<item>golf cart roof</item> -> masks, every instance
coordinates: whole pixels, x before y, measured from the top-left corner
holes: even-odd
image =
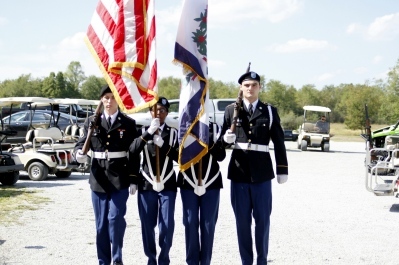
[[[319,106],[304,106],[303,109],[309,111],[325,112],[331,112],[331,109],[327,107]]]
[[[63,98],[54,98],[54,101],[59,104],[72,104],[92,106],[97,106],[100,102],[100,100],[95,100],[81,99]]]
[[[6,97],[4,98],[0,98],[0,106],[8,106],[12,104],[31,103],[31,105],[48,105],[53,104],[56,102],[52,99],[41,97]]]

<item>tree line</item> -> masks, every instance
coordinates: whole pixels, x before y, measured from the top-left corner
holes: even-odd
[[[391,124],[399,120],[399,61],[390,69],[385,79],[367,81],[363,84],[351,84],[329,85],[319,89],[310,84],[297,88],[277,80],[267,80],[265,76],[261,76],[262,91],[259,96],[261,101],[269,103],[278,108],[282,123],[285,128],[295,128],[302,122],[303,106],[308,105],[316,105],[329,107],[332,111],[330,117],[330,122],[343,123],[350,129],[363,131],[365,122],[365,103],[368,107],[369,117],[373,124]],[[72,61],[68,66],[65,72],[51,73],[45,78],[34,78],[29,74],[23,74],[16,79],[0,81],[0,97],[17,97],[38,96],[54,98],[74,98],[97,99],[101,87],[106,83],[103,77],[91,76],[86,77],[79,61]],[[238,84],[233,82],[223,82],[209,78],[210,98],[236,98],[239,90]],[[174,77],[166,77],[158,79],[158,94],[169,99],[179,98],[181,83],[181,79]]]

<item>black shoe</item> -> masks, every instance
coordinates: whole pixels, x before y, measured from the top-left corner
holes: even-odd
[[[123,262],[114,262],[113,265],[123,265]]]

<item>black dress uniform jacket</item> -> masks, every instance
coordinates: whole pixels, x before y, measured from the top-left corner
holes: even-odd
[[[268,145],[271,139],[274,145],[274,151],[276,163],[276,170],[277,174],[288,174],[288,165],[284,140],[284,133],[280,123],[280,119],[276,108],[270,105],[271,113],[269,112],[268,104],[258,101],[256,108],[252,116],[242,107],[241,107],[236,125],[236,142],[240,143]],[[228,178],[237,182],[263,182],[274,178],[274,173],[272,161],[269,152],[263,152],[250,150],[234,149],[231,158],[228,169]],[[234,103],[226,107],[223,128],[223,135],[230,127],[233,121]]]
[[[140,159],[139,156],[129,154],[128,157],[105,159],[101,159],[93,158],[90,173],[89,183],[92,190],[96,192],[109,192],[126,188],[132,183],[133,175],[138,175]],[[98,119],[98,126],[93,132],[90,143],[90,149],[95,152],[112,152],[129,151],[129,146],[138,135],[136,125],[134,120],[119,112],[111,128],[109,128],[104,113]],[[93,121],[94,117],[93,115],[86,120],[84,127],[84,134],[79,140],[75,146],[75,151],[82,149],[87,137],[88,130],[90,121]]]
[[[213,123],[210,123],[209,128],[209,144],[208,153],[202,157],[202,179],[204,179],[206,173],[209,165],[210,155],[212,155],[211,169],[210,170],[207,183],[211,179],[220,171],[219,162],[224,160],[226,156],[226,152],[220,136],[215,143],[214,140]],[[178,177],[178,186],[183,189],[194,189],[184,177],[182,172],[179,172]],[[222,176],[220,172],[218,176],[206,189],[219,189],[223,188]],[[188,168],[185,173],[194,184],[195,182],[192,175],[191,168]],[[194,164],[195,174],[198,174],[199,163]],[[203,183],[204,186],[206,183]],[[198,178],[198,176],[195,177]]]
[[[176,174],[173,168],[173,161],[177,161],[178,153],[177,130],[165,124],[164,125],[161,135],[164,142],[162,146],[159,149],[159,153],[160,173],[162,173],[166,157],[169,157],[165,173],[165,178],[173,170],[172,176],[164,183],[164,190],[177,191],[176,178]],[[153,137],[158,133],[156,131],[153,136],[147,132],[149,125],[139,130],[139,137],[135,139],[130,148],[130,152],[136,155],[142,153],[143,159],[143,167],[142,169],[149,178],[152,178],[149,170],[148,163],[151,163],[151,166],[154,176],[156,176],[156,146],[153,141]],[[133,178],[133,182],[138,185],[138,190],[154,190],[152,185],[141,173],[140,176]],[[144,151],[142,152],[146,144],[147,145],[150,161],[148,161]],[[172,145],[170,145],[170,137],[173,137],[172,141]]]

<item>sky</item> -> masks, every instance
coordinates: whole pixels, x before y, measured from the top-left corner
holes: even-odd
[[[239,77],[245,72],[249,62],[253,71],[265,76],[266,81],[276,80],[299,89],[305,85],[314,85],[318,90],[326,86],[351,83],[358,84],[370,83],[380,79],[386,81],[388,71],[397,65],[399,58],[399,0],[258,0],[254,1],[232,0],[208,0],[208,34],[207,38],[208,62],[208,76],[216,80],[236,83]],[[103,76],[83,40],[98,0],[70,0],[66,1],[44,0],[21,0],[19,1],[1,1],[0,6],[0,82],[9,79],[15,79],[24,74],[30,74],[35,78],[44,78],[51,72],[65,71],[71,61],[79,61],[86,75]],[[173,64],[174,46],[183,0],[155,0],[156,30],[158,76],[162,78],[170,76],[180,78],[182,74],[181,68]]]

